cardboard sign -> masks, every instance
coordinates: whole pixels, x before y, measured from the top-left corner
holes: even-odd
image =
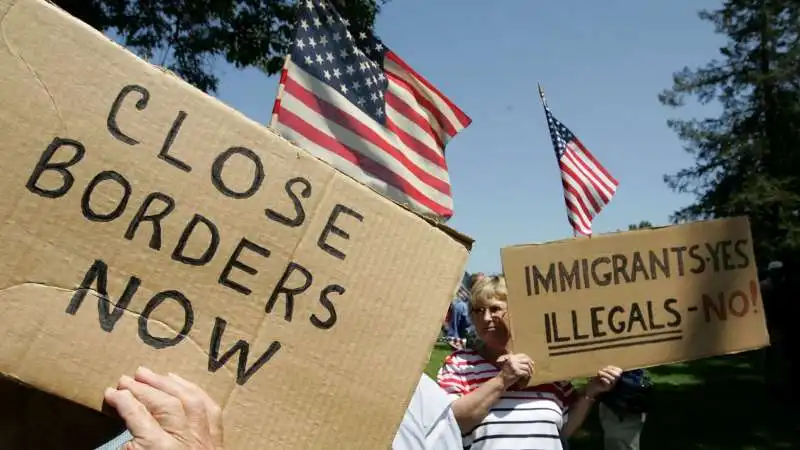
[[[536,378],[531,382],[543,382],[589,376],[605,365],[615,365],[625,369],[639,368],[755,349],[769,345],[748,221],[745,217],[694,223],[649,230],[634,231],[534,245],[515,246],[502,249],[502,261],[509,288],[509,311],[515,351],[529,354],[536,361]]]
[[[387,448],[393,438],[466,263],[470,241],[395,204],[168,73],[147,64],[77,20],[41,0],[0,0],[2,43],[0,53],[0,130],[3,174],[0,183],[0,374],[96,409],[102,406],[104,388],[143,364],[159,372],[173,371],[203,386],[224,408],[227,449],[363,448]],[[267,105],[270,93],[256,93]]]

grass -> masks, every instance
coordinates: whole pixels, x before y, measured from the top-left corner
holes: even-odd
[[[641,448],[648,450],[775,450],[800,449],[800,403],[790,400],[786,391],[773,391],[767,386],[759,364],[761,353],[757,351],[678,364],[666,365],[650,369],[656,387],[655,406],[649,415],[642,435]],[[588,418],[582,430],[572,440],[571,450],[589,450],[602,449],[602,433],[595,413]],[[435,345],[425,373],[435,378],[442,361],[450,351],[446,345]]]

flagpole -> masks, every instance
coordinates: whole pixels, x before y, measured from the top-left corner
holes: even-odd
[[[291,55],[287,54],[285,58],[281,73],[277,90],[276,98],[274,103],[271,118],[268,127],[274,129],[274,127],[277,123],[278,112],[279,112],[281,100],[283,96],[285,88],[285,83],[287,75],[288,66],[290,63]]]
[[[548,108],[546,99],[543,87],[542,87],[541,83],[537,83],[540,100],[543,107],[543,108],[547,109]],[[573,237],[574,238],[578,237],[577,236],[577,232],[574,227],[572,227]],[[569,214],[570,212],[567,206],[567,214],[569,219]]]
[[[542,85],[540,84],[542,83],[537,83],[540,100],[544,108],[547,108],[547,103]]]

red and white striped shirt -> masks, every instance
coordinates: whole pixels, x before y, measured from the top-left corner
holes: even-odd
[[[577,395],[570,382],[557,382],[506,391],[480,424],[471,430],[462,430],[463,445],[464,449],[477,450],[488,450],[501,449],[506,450],[525,449],[548,450],[563,450],[560,431],[566,420],[570,405]],[[453,353],[446,358],[438,374],[438,382],[452,400],[456,399],[473,391],[499,373],[499,369],[473,350],[461,350]]]

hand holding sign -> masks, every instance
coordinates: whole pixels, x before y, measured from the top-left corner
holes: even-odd
[[[222,409],[199,387],[173,374],[165,377],[140,367],[133,378],[126,376],[120,378],[117,389],[108,388],[105,393],[105,401],[116,409],[125,422],[134,438],[123,447],[127,450],[222,450]]]
[[[524,354],[507,354],[499,357],[496,361],[500,367],[500,373],[498,374],[501,378],[506,389],[512,386],[519,384],[525,386],[530,378],[534,371],[534,364],[530,357]]]
[[[508,281],[508,315],[514,318],[510,328],[515,350],[537,356],[536,384],[595,375],[596,368],[611,360],[620,366],[642,368],[762,348],[769,342],[759,290],[751,235],[747,216],[683,224],[655,229],[608,234],[582,239],[506,247],[502,251],[503,269]]]
[[[591,397],[595,397],[612,389],[618,380],[622,373],[622,369],[614,366],[606,366],[598,371],[597,376],[592,378],[587,385],[585,391],[587,396]]]

